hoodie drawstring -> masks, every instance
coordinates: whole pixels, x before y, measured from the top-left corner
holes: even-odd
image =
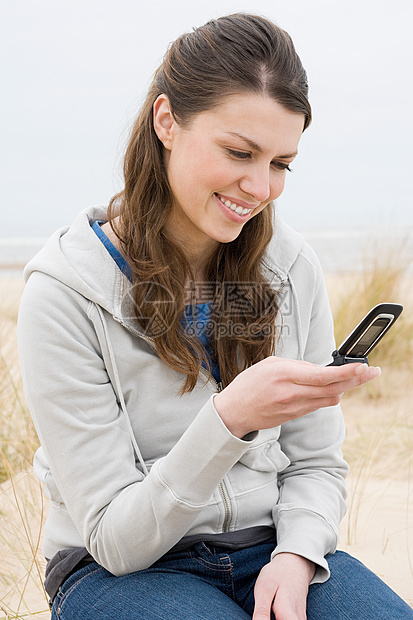
[[[298,359],[303,361],[304,356],[301,321],[300,316],[298,300],[296,289],[292,280],[288,273],[288,279],[291,289],[293,297],[294,303],[295,312],[297,329],[298,351]]]
[[[102,310],[99,305],[95,304],[96,307],[100,316],[104,331],[105,337],[113,372],[114,380],[114,389],[124,416],[133,447],[144,474],[146,476],[149,472],[141,453],[134,434],[129,415],[127,411],[126,404],[123,395],[120,382],[118,370],[115,357],[110,339],[106,321]]]

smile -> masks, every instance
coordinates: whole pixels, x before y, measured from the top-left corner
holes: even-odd
[[[221,203],[239,215],[247,215],[251,213],[253,209],[251,208],[244,208],[237,204],[225,199],[218,194],[216,194],[217,198],[219,199]]]

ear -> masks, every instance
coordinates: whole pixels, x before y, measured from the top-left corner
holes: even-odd
[[[166,149],[170,150],[172,146],[176,126],[176,122],[173,116],[168,97],[164,94],[160,94],[153,105],[153,121],[155,133]]]

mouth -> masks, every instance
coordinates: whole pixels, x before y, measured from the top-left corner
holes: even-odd
[[[217,193],[213,194],[215,195],[220,205],[226,208],[225,209],[230,211],[237,217],[237,221],[246,221],[253,210],[253,208],[247,208],[243,206],[224,197]]]

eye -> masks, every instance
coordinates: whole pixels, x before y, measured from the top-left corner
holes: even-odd
[[[239,151],[232,149],[227,148],[227,153],[232,157],[240,160],[244,160],[251,159],[251,153],[244,151]],[[292,172],[292,170],[288,164],[281,162],[274,161],[270,164],[279,171],[287,171]]]
[[[238,151],[230,149],[227,149],[227,151],[229,155],[238,159],[249,159],[250,157],[250,153],[246,152]]]
[[[285,170],[289,172],[292,172],[292,168],[287,164],[286,164],[279,162],[273,162],[273,166],[279,170],[283,171]]]

